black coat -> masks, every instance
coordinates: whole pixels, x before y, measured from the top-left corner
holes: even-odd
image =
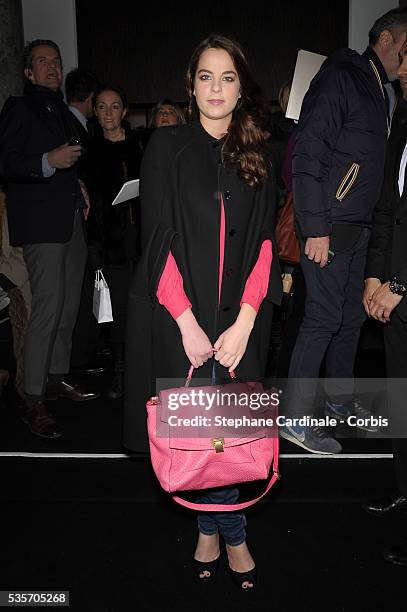
[[[405,183],[402,198],[399,193],[398,181],[401,158],[407,141],[407,124],[405,120],[404,108],[400,105],[395,118],[388,146],[383,187],[380,199],[374,211],[373,226],[369,247],[365,276],[366,278],[375,277],[386,283],[395,274],[407,287],[407,183]],[[407,298],[404,297],[396,308],[397,312],[402,320],[407,321]]]
[[[342,49],[326,60],[312,82],[303,102],[297,133],[293,162],[293,181],[296,221],[303,237],[331,235],[333,224],[348,224],[367,227],[371,226],[373,209],[379,198],[383,176],[387,136],[387,110],[379,74],[385,71],[376,57],[377,66],[376,73],[368,58],[348,49]],[[375,55],[370,50],[369,57]]]
[[[113,207],[112,202],[125,181],[139,178],[141,161],[143,152],[141,144],[134,131],[127,130],[125,141],[111,142],[100,134],[91,139],[87,146],[84,167],[84,178],[88,191],[91,203],[91,208],[87,225],[88,240],[90,245],[99,251],[100,260],[98,267],[105,265],[123,265],[136,257],[140,221],[138,197]]]
[[[189,362],[184,351],[178,326],[156,297],[157,288],[170,248],[184,281],[184,289],[192,304],[192,311],[212,343],[236,320],[245,283],[257,259],[263,240],[269,238],[274,243],[273,229],[275,212],[275,183],[271,166],[268,178],[261,189],[253,189],[238,177],[235,169],[225,167],[220,160],[222,142],[215,140],[204,130],[198,121],[190,126],[160,128],[153,134],[143,160],[141,175],[141,191],[143,254],[135,272],[130,291],[128,322],[124,432],[124,446],[141,451],[147,451],[145,402],[155,391],[155,378],[184,378],[188,372]],[[246,352],[237,369],[237,375],[244,379],[259,379],[264,375],[271,328],[272,302],[279,303],[281,299],[281,279],[277,257],[275,253],[268,292],[259,310]],[[221,297],[218,307],[218,283],[220,216],[220,193],[224,200],[226,223],[225,248]],[[210,378],[213,363],[212,359],[199,369],[195,376]],[[217,364],[220,376],[227,371]]]
[[[78,137],[78,122],[63,101],[62,94],[41,86],[27,83],[23,97],[11,97],[5,102],[0,118],[0,174],[7,187],[7,210],[10,238],[10,243],[14,246],[37,243],[66,242],[71,238],[73,226],[74,211],[83,200],[77,178],[77,164],[71,168],[62,170],[57,169],[52,177],[44,178],[42,170],[42,155],[66,143],[73,137]]]

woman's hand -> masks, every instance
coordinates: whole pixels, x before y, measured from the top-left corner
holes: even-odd
[[[241,307],[240,312],[234,324],[219,336],[214,346],[216,352],[215,359],[222,365],[228,368],[229,372],[234,371],[240,362],[246,350],[251,331],[252,331],[256,315],[256,310],[248,304],[243,303]]]
[[[202,366],[207,360],[213,356],[213,348],[207,336],[198,323],[190,308],[187,308],[176,320],[180,330],[182,337],[183,346],[186,354],[192,365],[196,368]]]

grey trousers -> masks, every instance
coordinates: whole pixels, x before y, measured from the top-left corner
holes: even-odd
[[[48,374],[64,374],[69,371],[73,329],[75,325],[79,306],[87,252],[84,231],[83,211],[80,209],[75,212],[72,237],[68,243],[46,243],[27,245],[23,246],[23,254],[28,273],[32,296],[32,308],[25,339],[24,379],[24,391],[30,395],[43,396]]]

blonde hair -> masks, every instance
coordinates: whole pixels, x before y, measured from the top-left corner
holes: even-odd
[[[287,108],[291,90],[291,82],[286,82],[280,89],[278,97],[279,104],[284,114],[286,113]]]

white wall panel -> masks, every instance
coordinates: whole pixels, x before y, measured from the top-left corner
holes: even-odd
[[[392,9],[398,7],[398,2],[394,0],[349,0],[349,47],[359,52],[363,52],[368,44],[368,33],[375,20],[383,14]]]
[[[22,0],[24,37],[25,41],[41,38],[50,39],[56,42],[60,47],[62,56],[64,71],[64,75],[77,65],[78,59],[77,50],[76,21],[75,0]]]

